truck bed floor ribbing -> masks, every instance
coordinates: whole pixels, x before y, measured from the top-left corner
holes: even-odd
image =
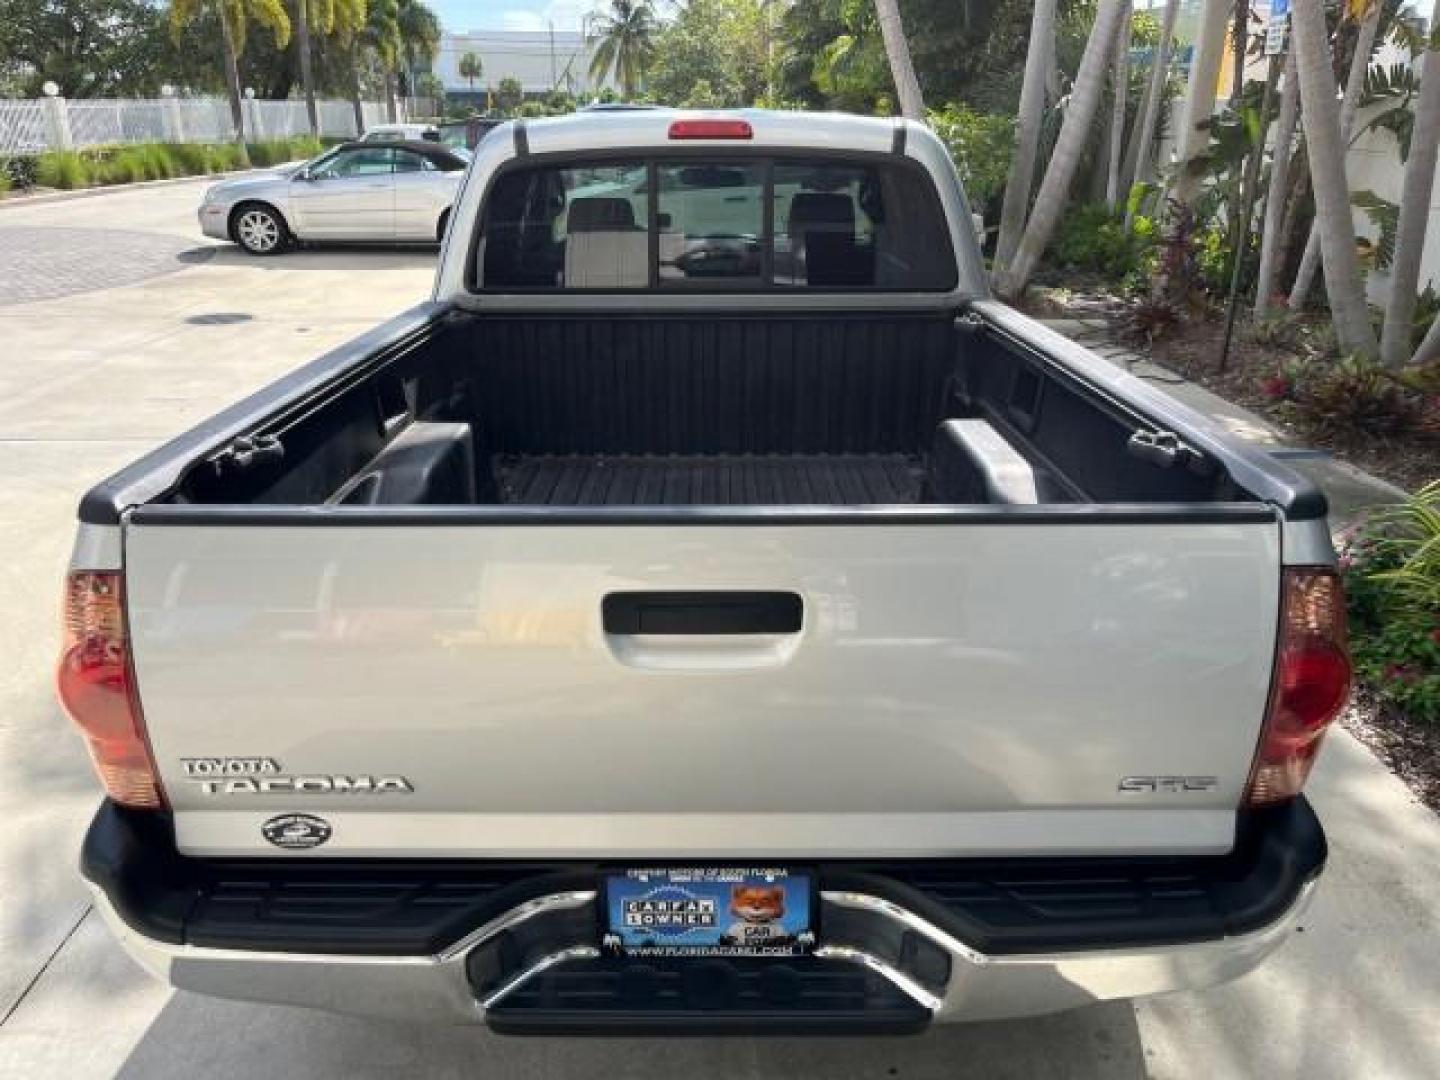
[[[925,471],[921,457],[902,454],[844,455],[498,455],[492,463],[503,504],[551,505],[804,505],[907,504],[918,500]]]

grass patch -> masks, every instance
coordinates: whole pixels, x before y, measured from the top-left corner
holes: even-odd
[[[322,152],[325,147],[321,140],[308,136],[303,136],[286,139],[270,140],[248,143],[247,148],[252,164],[258,167],[268,167],[287,163],[291,161],[311,158]]]
[[[89,186],[92,177],[87,161],[78,153],[73,151],[59,151],[40,154],[36,170],[36,183],[42,186],[68,190]]]
[[[79,151],[49,151],[36,155],[16,155],[0,161],[0,192],[37,186],[69,190],[94,186],[108,186],[234,171],[252,167],[267,167],[313,157],[325,150],[327,143],[309,136],[250,143],[245,148],[235,143],[149,143],[90,148]]]

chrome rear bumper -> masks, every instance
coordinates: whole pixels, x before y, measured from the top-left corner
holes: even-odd
[[[579,910],[595,903],[594,891],[559,892],[522,903],[436,955],[403,957],[272,952],[200,947],[162,942],[139,933],[122,920],[104,891],[92,885],[96,905],[130,954],[155,975],[179,988],[230,999],[285,1004],[376,1018],[447,1023],[482,1022],[516,990],[551,967],[599,956],[591,940],[562,941],[496,986],[477,992],[467,962],[474,952],[533,919]],[[1052,1013],[1100,1001],[1210,986],[1245,975],[1279,947],[1299,924],[1315,887],[1312,879],[1279,918],[1255,931],[1196,943],[1064,952],[986,956],[893,901],[856,892],[822,891],[822,909],[870,920],[878,929],[918,935],[949,956],[948,973],[941,985],[927,986],[886,958],[852,944],[825,942],[816,954],[828,960],[862,966],[882,975],[940,1022],[991,1020]]]

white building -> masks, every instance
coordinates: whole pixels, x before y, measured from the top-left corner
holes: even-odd
[[[484,97],[487,90],[493,90],[504,78],[519,79],[527,97],[541,97],[557,89],[582,96],[599,89],[588,74],[593,50],[580,32],[563,30],[541,31],[481,30],[444,33],[432,70],[442,81],[450,95]],[[473,85],[459,73],[460,60],[467,53],[474,53],[481,61],[484,74]]]

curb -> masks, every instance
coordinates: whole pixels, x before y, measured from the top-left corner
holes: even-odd
[[[0,210],[24,206],[35,206],[134,191],[205,182],[217,182],[281,166],[273,166],[266,169],[253,169],[102,186],[66,191],[54,191],[33,195],[11,195],[0,199]]]

